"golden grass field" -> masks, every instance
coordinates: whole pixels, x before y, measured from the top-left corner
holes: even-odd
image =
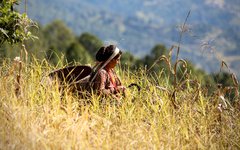
[[[57,86],[52,86],[48,83],[39,83],[48,71],[55,69],[44,61],[35,60],[31,63],[22,63],[20,68],[19,62],[6,60],[1,65],[0,73],[0,149],[6,150],[9,149],[45,149],[119,149],[240,149],[240,110],[239,105],[234,105],[224,98],[217,94],[212,96],[208,96],[203,89],[189,84],[184,88],[175,92],[175,100],[171,95],[175,88],[169,84],[167,79],[161,74],[157,75],[159,78],[148,77],[143,69],[136,73],[119,69],[119,74],[124,85],[128,85],[131,83],[138,83],[141,87],[141,93],[134,88],[127,89],[127,96],[119,102],[113,99],[109,98],[102,100],[99,96],[95,95],[87,99],[82,99],[66,91],[62,98]]]

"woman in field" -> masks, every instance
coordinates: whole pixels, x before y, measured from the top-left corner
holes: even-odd
[[[116,74],[115,69],[114,71],[115,66],[119,63],[122,53],[115,45],[108,45],[110,46],[102,47],[98,50],[98,51],[96,55],[97,66],[96,69],[96,73],[93,77],[92,82],[93,80],[92,85],[93,89],[97,91],[100,94],[107,95],[105,96],[111,95],[116,98],[118,98],[123,94],[125,93],[125,87],[123,86],[122,85],[120,80]]]

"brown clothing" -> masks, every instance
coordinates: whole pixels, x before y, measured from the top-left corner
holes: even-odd
[[[114,70],[111,69],[110,72],[108,72],[104,69],[102,69],[98,71],[96,77],[93,82],[93,89],[96,90],[100,92],[101,90],[108,89],[111,91],[109,92],[116,94],[117,92],[116,88],[118,87],[116,86],[121,86],[121,83]]]

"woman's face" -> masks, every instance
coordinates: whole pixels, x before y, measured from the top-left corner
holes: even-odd
[[[120,61],[121,55],[118,57],[113,59],[108,63],[107,67],[110,68],[114,68]]]

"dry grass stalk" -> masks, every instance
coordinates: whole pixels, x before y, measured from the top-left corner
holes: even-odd
[[[185,70],[182,76],[182,79],[184,75],[185,76],[187,72],[187,64],[185,60],[181,59],[179,60],[177,60],[174,65],[174,75],[173,73],[174,77],[174,85],[176,88],[178,84],[177,81],[177,67],[180,62],[182,65]]]
[[[21,53],[20,57],[23,58],[26,57],[25,58],[25,62],[27,65],[28,59],[28,53],[24,44],[20,45],[22,46]],[[23,57],[22,50],[24,53],[24,57]]]
[[[178,41],[177,51],[176,62],[178,59],[180,51],[180,47],[182,40],[183,33],[184,33],[189,30],[186,29],[186,24],[191,12],[191,10],[190,10],[187,15],[183,24],[180,28],[179,40]]]
[[[222,60],[221,63],[220,72],[222,72],[222,70],[224,67],[224,66],[229,70],[227,71],[231,72],[230,69],[225,61]]]
[[[232,74],[231,71],[226,62],[222,60],[221,63],[220,72],[218,73],[221,73],[223,68],[225,67],[227,68],[229,73],[231,73],[231,78],[233,83],[233,86],[224,87],[223,90],[222,89],[224,95],[228,94],[229,92],[231,93],[234,89],[235,95],[234,99],[238,100],[239,96],[239,85],[238,80],[235,74],[233,72]]]
[[[237,78],[235,74],[233,73],[232,72],[231,77],[234,85],[235,91],[235,95],[237,100],[239,97],[239,83]]]
[[[163,55],[159,57],[147,71],[148,73],[158,62],[163,61],[167,64],[167,68],[169,69],[170,73],[169,72],[169,77],[172,76],[174,77],[174,83],[173,81],[174,89],[173,91],[169,90],[163,90],[166,91],[169,93],[173,93],[170,96],[172,100],[172,105],[173,103],[174,108],[178,108],[175,101],[176,101],[176,97],[177,93],[179,87],[178,86],[182,83],[178,83],[177,74],[178,69],[177,69],[180,64],[182,64],[182,66],[184,69],[184,73],[182,75],[181,79],[178,81],[183,82],[182,79],[187,76],[187,62],[185,60],[181,59],[177,59],[175,63],[173,64],[172,65],[171,58],[172,60],[172,55],[174,48],[177,48],[178,53],[179,52],[180,48],[173,45],[170,49],[169,52],[168,56]],[[158,89],[162,90],[164,89],[158,86],[157,87]]]
[[[14,64],[15,67],[13,68],[16,69],[18,71],[16,76],[15,85],[15,94],[18,98],[21,94],[21,78],[22,66],[22,62],[20,58],[21,57],[15,57],[14,62],[15,66]]]
[[[172,70],[171,67],[171,63],[169,59],[169,58],[164,55],[160,56],[157,60],[156,59],[152,65],[147,71],[148,73],[158,62],[163,61],[168,65],[168,69],[171,71]]]

